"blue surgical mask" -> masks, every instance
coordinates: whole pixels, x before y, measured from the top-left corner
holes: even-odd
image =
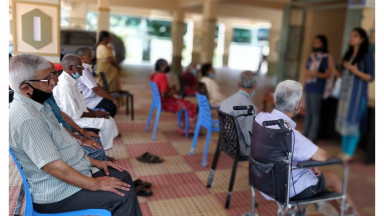
[[[77,80],[79,77],[80,79],[80,75],[76,70],[76,74],[71,74],[73,78]]]
[[[196,69],[192,69],[191,72],[193,75],[196,75],[197,71]]]
[[[213,79],[215,76],[212,72],[211,74],[210,72],[209,77]]]
[[[250,97],[253,97],[255,95],[255,91],[254,89],[250,95]]]

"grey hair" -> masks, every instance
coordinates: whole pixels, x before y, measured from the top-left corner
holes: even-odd
[[[92,51],[88,48],[84,47],[77,49],[75,52],[76,55],[81,56],[85,56],[87,51],[91,52]]]
[[[80,61],[80,56],[73,54],[68,54],[64,56],[61,62],[62,65],[64,70],[65,70],[71,65],[75,64],[77,62],[75,61]]]
[[[48,61],[44,58],[40,56],[31,54],[20,54],[22,55],[17,55],[11,58],[10,62],[9,63],[9,83],[11,88],[16,92],[20,92],[20,87],[21,85],[24,81],[34,79],[37,71],[43,70],[51,67],[51,66]]]
[[[302,95],[303,88],[301,84],[298,82],[291,80],[286,80],[279,83],[276,88],[274,95],[275,109],[276,109],[284,113],[288,113],[293,111],[299,103],[301,99]]]
[[[240,87],[249,89],[253,88],[255,83],[257,83],[256,74],[255,74],[251,71],[245,71],[241,73],[240,78],[239,85]]]

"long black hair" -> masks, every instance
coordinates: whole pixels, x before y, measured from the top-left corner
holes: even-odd
[[[319,34],[321,35],[316,35],[314,39],[319,39],[321,41],[322,45],[321,51],[322,53],[326,53],[330,52],[328,50],[328,44],[327,39],[325,35]]]
[[[369,40],[366,31],[359,27],[355,27],[352,32],[354,31],[358,33],[359,35],[363,40],[364,41],[360,44],[358,52],[352,63],[353,64],[358,63],[363,60],[364,57],[367,52],[368,52],[369,48]],[[348,49],[343,58],[343,61],[349,61],[353,54],[353,46],[349,45]]]
[[[110,33],[107,31],[100,31],[98,40],[97,44],[99,44],[106,38],[110,37]]]

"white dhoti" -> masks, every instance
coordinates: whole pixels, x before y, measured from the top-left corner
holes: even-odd
[[[113,140],[118,134],[118,132],[116,124],[113,118],[109,116],[109,119],[101,118],[92,118],[84,117],[86,118],[81,118],[74,120],[80,127],[85,128],[95,128],[100,130],[99,134],[104,150],[107,150],[113,147]]]

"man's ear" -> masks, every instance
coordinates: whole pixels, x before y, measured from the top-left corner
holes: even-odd
[[[30,93],[30,92],[32,88],[26,83],[25,83],[21,85],[20,88],[21,92],[24,93]]]

